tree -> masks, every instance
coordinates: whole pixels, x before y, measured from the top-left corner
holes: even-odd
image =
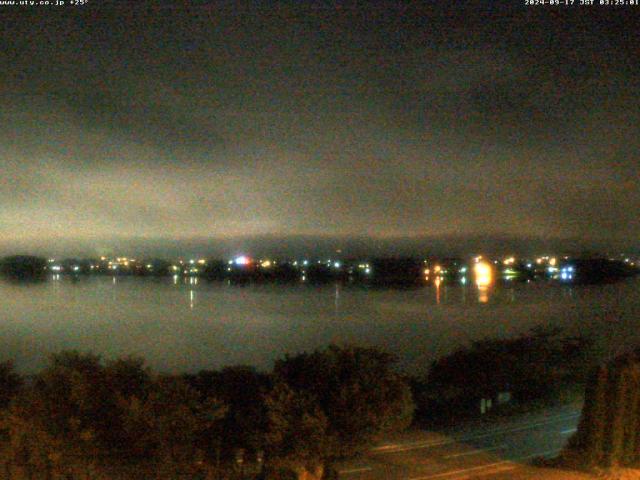
[[[14,370],[14,366],[12,361],[0,362],[0,409],[4,409],[8,407],[10,401],[18,392],[23,383],[22,379]]]
[[[599,366],[592,374],[587,384],[582,414],[576,434],[571,438],[562,455],[564,461],[590,467],[596,466],[605,467],[623,465],[632,465],[638,460],[640,408],[640,360],[636,352],[619,357],[604,365]]]
[[[327,418],[316,403],[315,399],[303,392],[294,391],[286,383],[278,383],[267,396],[265,401],[267,408],[267,430],[265,436],[267,463],[267,478],[275,480],[284,478],[293,473],[297,479],[314,478],[319,480],[322,476],[324,463],[327,452]]]
[[[285,358],[276,362],[274,369],[274,381],[285,383],[295,392],[310,396],[328,420],[326,433],[329,447],[326,458],[335,458],[353,454],[365,448],[388,432],[405,428],[411,423],[414,407],[409,387],[402,377],[393,370],[395,357],[376,348],[340,347],[333,345],[324,350]]]
[[[127,434],[129,445],[137,454],[156,458],[163,462],[173,464],[186,464],[193,463],[199,454],[198,442],[203,432],[208,430],[223,417],[226,408],[218,400],[211,398],[201,399],[197,391],[180,378],[165,376],[160,376],[150,386],[145,398],[129,397],[124,410],[123,428]]]
[[[30,256],[16,255],[14,256],[6,257],[0,260],[0,273],[15,279],[38,279],[44,276],[47,263],[45,259],[40,257]]]
[[[35,377],[31,385],[23,390],[13,401],[3,420],[4,426],[9,433],[11,453],[15,462],[40,472],[45,471],[84,461],[91,463],[109,444],[109,427],[113,418],[112,397],[105,381],[104,370],[97,356],[71,351],[50,355],[49,365]]]
[[[269,391],[270,381],[269,375],[257,372],[255,368],[247,366],[234,366],[225,368],[220,371],[202,371],[195,375],[189,375],[185,377],[188,383],[198,391],[202,398],[211,397],[217,398],[227,406],[227,411],[223,419],[216,424],[218,431],[208,432],[203,440],[208,443],[208,450],[217,450],[220,446],[224,447],[228,455],[239,448],[255,451],[263,448],[263,436],[266,426],[266,409],[264,401],[265,394]],[[220,445],[213,445],[210,439],[221,440]]]
[[[42,413],[46,415],[50,433],[54,436],[66,439],[77,444],[86,443],[98,448],[98,444],[107,448],[110,444],[113,423],[116,409],[114,396],[107,383],[105,371],[99,357],[90,353],[81,353],[77,351],[65,351],[51,355],[49,364],[35,379],[32,392],[43,409]]]
[[[556,393],[563,384],[583,380],[589,364],[585,357],[590,343],[582,337],[560,337],[561,330],[536,328],[516,338],[478,341],[438,360],[433,363],[426,379],[420,384],[429,390],[430,395],[420,395],[432,401],[431,408],[438,408],[438,404],[463,406],[476,405],[478,399],[495,397],[498,393],[507,391],[511,393],[515,399],[521,401],[549,397]],[[429,411],[430,405],[420,405],[424,410]]]
[[[161,467],[169,478],[174,478],[178,472],[196,471],[204,457],[200,444],[203,433],[212,430],[212,426],[224,416],[223,404],[214,398],[203,397],[180,377],[154,376],[148,370],[141,359],[129,358],[115,360],[104,366],[97,355],[72,351],[65,351],[51,356],[48,366],[36,376],[31,384],[20,392],[2,418],[2,425],[9,434],[10,453],[16,463],[26,465],[41,478],[48,478],[54,468],[59,473],[73,469],[85,471],[99,471],[114,463],[128,463],[140,468],[151,463]]]
[[[606,366],[602,366],[593,372],[588,381],[585,391],[585,400],[577,432],[569,441],[567,451],[573,452],[576,456],[581,458],[582,463],[589,466],[602,464],[604,456],[605,430],[607,423],[606,399],[609,386],[609,370]]]

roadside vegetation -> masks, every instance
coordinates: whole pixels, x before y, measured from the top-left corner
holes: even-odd
[[[282,358],[270,374],[263,374],[245,366],[188,375],[169,376],[152,373],[140,359],[125,358],[105,363],[94,354],[66,351],[52,355],[47,366],[35,376],[23,379],[15,373],[10,363],[1,364],[0,372],[2,449],[2,474],[13,479],[210,478],[317,479],[331,475],[330,465],[335,460],[359,451],[386,434],[407,427],[412,419],[413,405],[408,385],[393,369],[395,358],[377,349],[332,346],[324,350]]]
[[[560,464],[593,470],[603,470],[616,473],[627,467],[636,468],[640,467],[640,389],[640,350],[636,350],[605,363],[596,368],[590,376],[585,393],[585,401],[577,431],[568,444],[559,460]]]
[[[106,362],[91,353],[64,351],[51,355],[47,366],[33,376],[20,377],[9,362],[0,364],[0,423],[1,439],[0,476],[16,479],[120,479],[145,478],[259,479],[268,480],[337,478],[332,466],[339,460],[358,454],[389,435],[416,424],[453,422],[478,413],[478,401],[510,397],[508,404],[523,404],[554,398],[568,385],[585,380],[589,344],[584,339],[562,337],[559,331],[538,329],[516,338],[476,342],[434,362],[425,377],[410,378],[398,372],[395,357],[379,349],[334,345],[322,350],[277,359],[271,372],[265,373],[244,365],[181,375],[161,375],[150,370],[140,358],[121,358]]]
[[[504,412],[511,410],[556,402],[565,397],[566,392],[582,388],[588,373],[594,366],[594,356],[591,342],[583,337],[566,337],[560,329],[535,328],[515,338],[501,339],[488,339],[475,342],[435,361],[425,376],[413,378],[411,382],[417,409],[415,421],[426,425],[451,423],[483,413]]]

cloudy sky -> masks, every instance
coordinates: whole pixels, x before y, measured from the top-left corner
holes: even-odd
[[[3,9],[0,60],[0,246],[13,249],[26,245],[79,241],[103,245],[106,238],[183,241],[268,236],[487,238],[502,236],[558,240],[579,239],[587,244],[636,247],[640,234],[638,172],[640,161],[640,46],[638,39],[640,8],[557,8],[475,4],[475,8],[416,7],[408,3],[362,3],[360,7],[324,3],[288,4],[220,2],[188,10],[173,8],[103,8],[98,3],[79,9]]]

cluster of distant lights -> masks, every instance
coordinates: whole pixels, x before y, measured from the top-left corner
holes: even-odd
[[[427,282],[432,281],[437,288],[453,273],[457,275],[460,283],[464,285],[468,283],[468,276],[471,276],[479,288],[484,288],[494,283],[494,278],[498,272],[504,281],[510,281],[519,277],[527,271],[538,275],[544,273],[548,278],[568,282],[575,280],[576,276],[576,266],[568,264],[569,256],[562,257],[563,267],[558,257],[550,256],[541,256],[531,260],[520,260],[513,256],[506,257],[501,260],[488,260],[479,255],[471,260],[471,267],[464,266],[456,267],[446,267],[437,263],[430,267],[424,269],[424,277]],[[625,262],[632,266],[636,264],[626,257]]]
[[[453,274],[458,278],[461,284],[466,285],[471,277],[477,287],[483,289],[493,284],[497,275],[507,281],[513,280],[527,270],[538,275],[544,273],[548,278],[568,283],[576,279],[576,266],[569,264],[569,257],[558,257],[546,255],[529,260],[510,256],[497,260],[489,260],[481,256],[474,257],[467,266],[447,266],[436,263],[429,266],[425,260],[424,279],[438,287]],[[59,279],[62,272],[78,273],[97,270],[111,270],[114,274],[119,270],[127,271],[132,268],[143,268],[152,273],[155,264],[140,262],[134,258],[124,257],[109,258],[102,256],[98,264],[93,263],[80,265],[75,264],[64,266],[50,258],[48,269],[53,273],[55,279]],[[345,264],[340,260],[332,259],[312,261],[306,259],[282,262],[300,269],[302,282],[307,280],[307,268],[312,263],[339,271],[344,268],[350,273],[358,273],[367,277],[372,275],[373,269],[370,263]],[[235,268],[243,269],[250,268],[269,269],[277,266],[280,262],[270,259],[255,259],[243,254],[228,260],[227,271],[231,272]],[[181,275],[196,277],[207,264],[207,259],[180,260],[169,266],[175,283]],[[622,256],[618,258],[631,266],[635,266],[638,262],[628,257]]]

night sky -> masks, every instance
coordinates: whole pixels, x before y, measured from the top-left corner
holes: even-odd
[[[156,244],[207,239],[231,242],[243,237],[350,237],[388,239],[396,237],[544,239],[622,248],[637,247],[640,234],[638,172],[640,156],[640,7],[525,7],[515,2],[470,8],[416,7],[408,3],[313,4],[216,3],[200,8],[98,8],[99,3],[74,9],[0,7],[2,26],[0,56],[0,249],[14,250],[31,246],[82,244],[98,250],[131,238]]]

